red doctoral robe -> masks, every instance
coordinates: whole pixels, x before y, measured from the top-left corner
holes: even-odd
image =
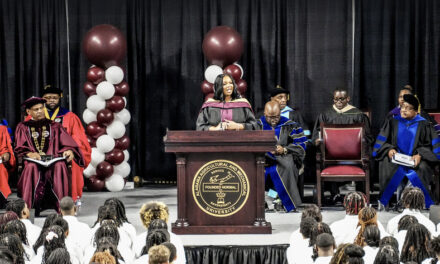
[[[71,179],[68,173],[66,162],[63,160],[55,162],[51,166],[46,168],[31,161],[24,160],[24,167],[18,183],[18,194],[27,204],[31,208],[36,208],[40,210],[49,209],[59,209],[59,201],[65,196],[71,196]],[[74,161],[80,166],[84,166],[84,160],[80,149],[74,140],[60,124],[47,119],[36,122],[32,120],[19,123],[16,129],[15,136],[16,143],[15,152],[20,157],[24,157],[31,152],[39,152],[34,144],[34,140],[31,136],[31,131],[30,127],[41,128],[42,124],[50,128],[44,150],[45,154],[55,157],[62,157],[64,151],[71,150],[75,155]],[[41,142],[41,138],[43,133],[40,133],[40,137],[36,141]]]
[[[11,139],[6,126],[0,125],[0,156],[5,153],[9,153],[10,154],[10,158],[8,162],[0,164],[0,191],[4,198],[8,198],[8,197],[11,192],[8,182],[9,169],[10,170],[11,170],[16,167],[15,166],[16,162],[15,158],[11,144]]]
[[[74,160],[72,163],[71,169],[72,179],[72,198],[75,202],[79,196],[80,199],[82,196],[84,184],[83,171],[87,167],[91,160],[91,148],[86,135],[85,130],[80,120],[77,115],[64,108],[59,107],[59,111],[53,121],[60,123],[72,137],[80,148],[83,155],[84,163],[84,167],[79,166]],[[30,116],[28,116],[26,120],[30,120]],[[48,113],[51,117],[52,112]]]

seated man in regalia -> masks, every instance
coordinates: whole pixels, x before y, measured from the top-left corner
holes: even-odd
[[[74,140],[59,123],[56,123],[46,118],[44,112],[44,106],[45,100],[38,97],[31,97],[23,103],[27,114],[31,116],[31,120],[22,122],[17,125],[15,136],[16,144],[15,151],[18,157],[25,159],[23,170],[18,183],[18,194],[27,204],[29,208],[35,208],[37,216],[43,209],[56,209],[59,213],[59,201],[65,196],[69,196],[71,192],[70,187],[70,183],[71,177],[68,171],[66,162],[71,162],[73,159],[79,166],[84,166],[84,162],[81,151]],[[62,156],[66,159],[57,161],[46,167],[31,160],[39,161],[44,160],[48,161]]]
[[[287,212],[294,210],[302,204],[298,186],[299,167],[301,168],[305,154],[307,138],[304,136],[303,129],[295,122],[281,115],[279,104],[275,101],[270,101],[265,105],[264,116],[257,121],[262,130],[269,130],[273,131],[277,140],[275,151],[269,152],[266,155],[265,179],[267,188],[273,188],[277,194],[282,204]]]
[[[437,162],[440,157],[440,140],[429,121],[419,115],[417,111],[420,105],[418,100],[413,94],[406,94],[402,96],[404,101],[400,109],[400,115],[395,115],[391,118],[387,118],[376,140],[373,151],[373,155],[379,162],[379,177],[381,192],[381,196],[380,200],[381,205],[387,205],[396,190],[411,186],[418,187],[423,191],[425,198],[425,204],[428,209],[433,203],[429,193],[429,184],[432,180],[433,171],[428,163]],[[393,158],[398,153],[406,155],[414,162],[414,167],[397,164],[392,162]]]

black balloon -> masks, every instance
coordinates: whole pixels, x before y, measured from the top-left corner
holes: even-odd
[[[223,68],[225,66],[233,63],[239,60],[242,54],[243,50],[243,41],[239,33],[235,30],[227,26],[218,26],[213,28],[205,35],[202,46],[203,52],[207,60],[210,64],[214,64],[219,66]]]
[[[83,51],[90,62],[101,67],[107,68],[111,66],[118,65],[122,61],[125,56],[126,52],[126,40],[121,31],[115,27],[111,25],[106,24],[102,24],[94,27],[88,31],[82,42]]]

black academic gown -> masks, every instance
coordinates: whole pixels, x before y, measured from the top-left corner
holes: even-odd
[[[319,115],[315,122],[312,137],[312,142],[315,142],[319,137],[320,127],[320,123],[333,124],[349,124],[364,123],[365,137],[366,142],[370,145],[374,140],[374,138],[371,133],[370,126],[370,121],[368,117],[361,111],[357,108],[353,108],[345,112],[341,113],[336,112],[334,108],[332,107],[325,111],[319,114]]]
[[[429,196],[429,184],[432,180],[433,172],[430,165],[434,162],[437,162],[440,157],[440,140],[434,130],[429,121],[418,115],[412,120],[405,120],[399,114],[391,118],[387,118],[376,140],[373,150],[373,157],[379,161],[379,179],[381,191],[381,202],[386,205],[399,184],[402,180],[397,180],[399,176],[402,178],[407,177],[415,187],[419,187],[425,192],[425,202],[428,209],[431,202]],[[411,156],[418,154],[422,156],[421,162],[418,167],[414,168],[407,167],[393,163],[388,156],[388,152],[392,149],[396,149],[398,153],[400,153]],[[418,186],[416,176],[421,181]]]
[[[270,153],[266,153],[266,160],[265,177],[267,182],[270,179],[282,202],[286,210],[289,211],[293,210],[302,204],[301,198],[298,186],[299,169],[302,165],[304,159],[307,139],[304,135],[303,130],[297,123],[292,121],[285,117],[281,117],[278,125],[274,128],[267,123],[264,116],[257,121],[262,130],[273,130],[277,140],[277,144],[287,149],[287,153],[282,155],[274,155]]]

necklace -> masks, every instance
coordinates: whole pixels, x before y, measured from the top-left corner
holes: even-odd
[[[51,120],[54,121],[54,120],[57,116],[59,112],[60,108],[59,106],[54,112],[52,116],[50,118],[47,108],[44,108],[44,110],[46,118]]]
[[[42,126],[41,138],[41,142],[39,144],[38,140],[38,136],[39,136],[38,132],[36,132],[34,127],[31,127],[31,133],[35,146],[38,151],[40,155],[45,155],[45,153],[43,151],[45,144],[46,132],[46,126]]]

